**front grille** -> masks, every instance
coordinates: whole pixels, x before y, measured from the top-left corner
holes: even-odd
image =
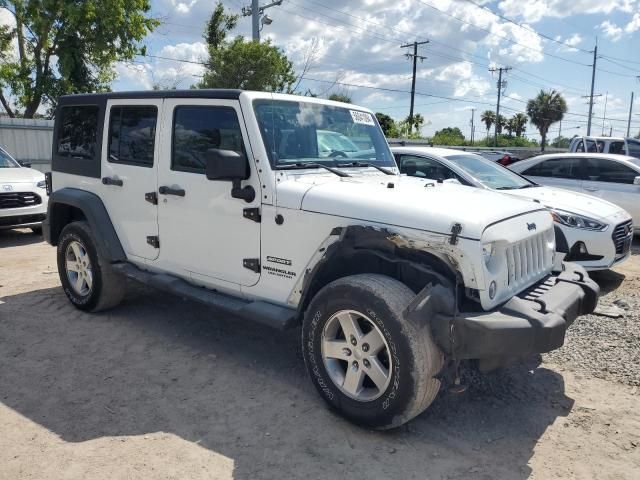
[[[26,215],[5,217],[0,217],[0,227],[15,226],[34,223],[41,222],[46,218],[46,214],[34,214],[30,215]]]
[[[631,239],[633,235],[632,219],[616,226],[613,232],[612,237],[615,247],[616,255],[623,255],[627,253],[630,249],[631,245]]]
[[[4,192],[0,194],[0,209],[18,208],[34,206],[42,203],[41,197],[35,193],[31,192]]]
[[[553,259],[552,253],[547,247],[549,232],[543,232],[507,246],[506,250],[508,277],[508,284],[511,289],[527,285],[532,281],[537,280],[547,274],[552,265]]]

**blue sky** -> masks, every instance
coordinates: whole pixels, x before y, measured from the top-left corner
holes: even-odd
[[[478,119],[482,110],[495,109],[497,77],[488,72],[488,67],[509,66],[514,68],[505,77],[507,84],[501,111],[508,115],[524,110],[526,102],[542,88],[557,88],[568,100],[569,112],[562,124],[563,135],[585,134],[588,106],[582,95],[588,95],[591,77],[592,51],[597,37],[599,53],[595,92],[601,94],[595,105],[592,134],[602,133],[605,96],[607,105],[604,132],[625,135],[630,96],[633,89],[640,98],[640,83],[635,76],[640,74],[640,0],[350,0],[284,0],[282,6],[270,8],[267,13],[274,21],[261,32],[286,52],[299,73],[306,57],[312,54],[311,67],[297,89],[302,93],[308,89],[319,94],[346,93],[357,103],[400,119],[408,115],[412,65],[403,55],[402,43],[428,39],[431,43],[420,47],[420,54],[428,58],[418,66],[416,109],[427,121],[422,134],[429,135],[442,127],[457,126],[469,137],[471,109],[476,108],[476,138],[486,133]],[[146,39],[148,53],[176,60],[140,58],[131,63],[117,65],[116,90],[147,89],[156,83],[187,88],[202,74],[202,66],[175,60],[203,61],[207,56],[201,33],[214,5],[214,0],[153,0],[153,14],[163,19],[165,23]],[[224,0],[224,5],[237,14],[250,0]],[[234,34],[250,36],[250,17],[243,17]],[[632,134],[639,134],[640,115],[633,115]],[[535,127],[529,126],[526,132],[535,137]],[[640,114],[639,98],[634,109]],[[557,135],[557,123],[550,134]]]

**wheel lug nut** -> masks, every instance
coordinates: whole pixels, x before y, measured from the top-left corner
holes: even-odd
[[[352,353],[350,349],[348,348],[343,348],[343,350],[342,350],[344,355],[347,356],[351,356]]]
[[[364,352],[368,352],[369,348],[369,345],[366,343],[364,343],[361,348],[362,348],[363,353]]]
[[[359,365],[357,361],[353,361],[352,365],[352,369],[355,371],[357,371],[359,369]]]
[[[350,342],[353,346],[357,345],[357,341],[355,337],[352,334],[350,337]]]
[[[366,368],[369,368],[370,367],[370,363],[366,358],[365,360],[364,358],[363,363]]]

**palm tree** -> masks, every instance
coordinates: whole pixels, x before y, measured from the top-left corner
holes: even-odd
[[[498,134],[502,133],[502,129],[507,126],[507,120],[503,115],[499,115],[498,118],[498,120],[496,122],[497,132]]]
[[[489,132],[496,119],[495,114],[493,111],[485,110],[481,115],[481,121],[485,124],[487,132],[487,140],[489,136]]]
[[[528,101],[527,106],[527,112],[531,120],[531,123],[536,126],[541,136],[541,151],[544,151],[545,147],[547,134],[549,129],[552,124],[562,120],[564,115],[567,111],[567,105],[565,100],[560,93],[554,90],[548,91],[541,90],[535,98]]]
[[[509,118],[506,123],[505,128],[507,131],[509,136],[512,136],[514,131],[515,131],[515,124],[514,117],[510,118]]]
[[[511,120],[513,123],[513,130],[517,137],[521,137],[526,129],[526,125],[529,120],[525,114],[521,113],[518,113],[512,117]]]

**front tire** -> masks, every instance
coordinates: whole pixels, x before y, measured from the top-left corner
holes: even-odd
[[[92,231],[86,222],[78,221],[66,225],[60,235],[57,250],[57,261],[60,280],[65,293],[73,305],[80,310],[95,312],[112,308],[120,303],[125,293],[125,279],[114,270],[108,261],[101,256],[96,248]]]
[[[389,429],[401,425],[422,412],[430,405],[438,393],[440,382],[435,377],[441,369],[444,361],[442,353],[433,341],[427,321],[418,326],[403,319],[403,312],[415,295],[407,286],[392,278],[375,274],[360,274],[339,279],[322,288],[311,302],[306,312],[303,327],[303,352],[307,369],[316,388],[331,408],[355,423],[375,429]]]

